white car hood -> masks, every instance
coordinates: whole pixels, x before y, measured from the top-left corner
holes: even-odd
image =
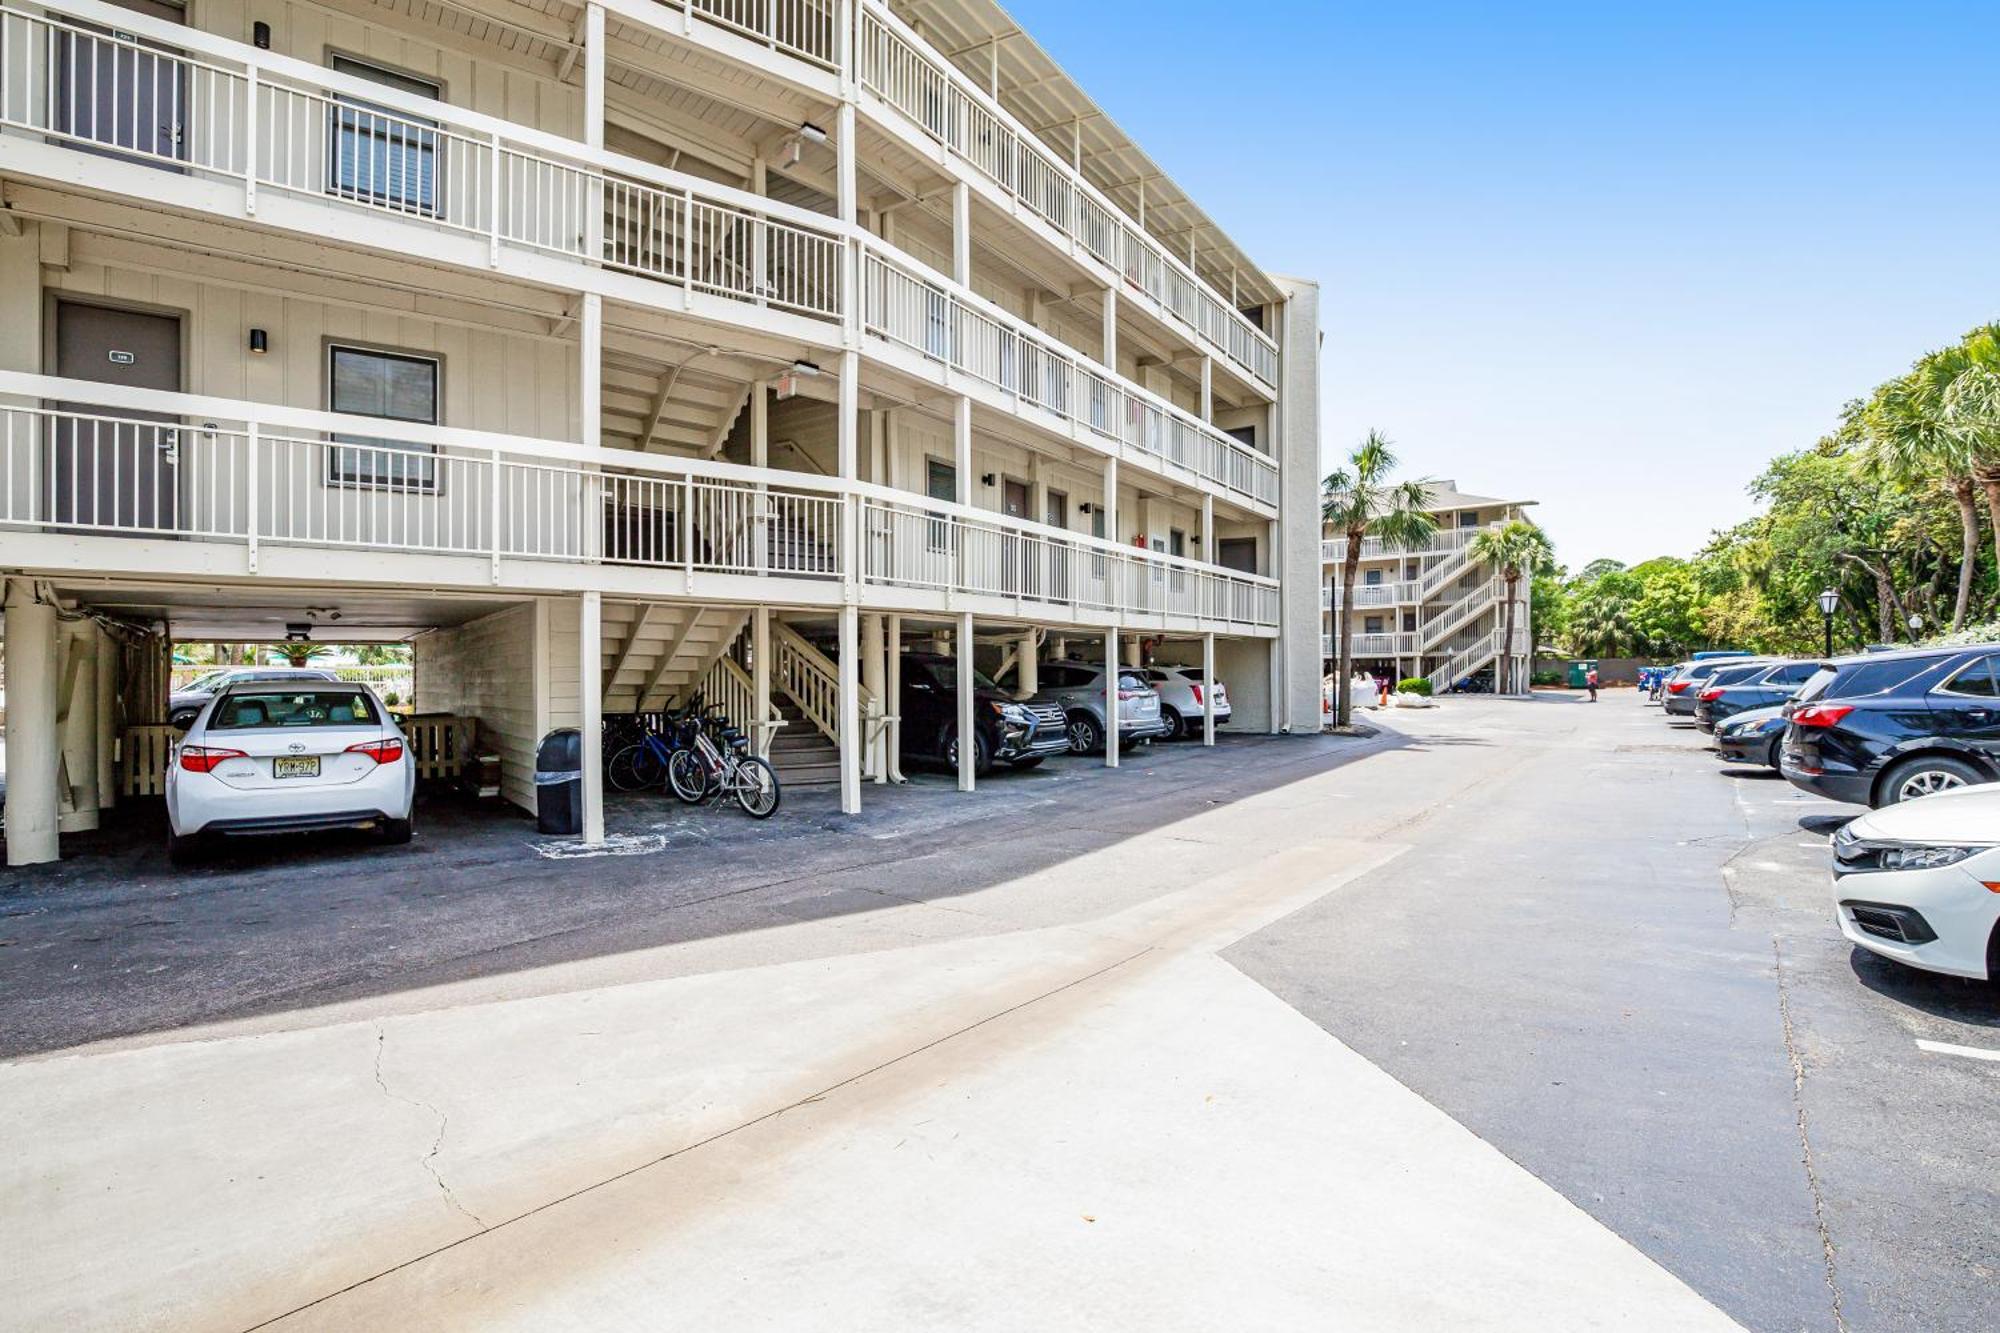
[[[1846,827],[1858,838],[1925,844],[2000,844],[2000,783],[1959,788],[1888,806],[1860,817]]]

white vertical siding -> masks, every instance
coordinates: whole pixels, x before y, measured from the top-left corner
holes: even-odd
[[[503,798],[531,812],[536,808],[532,777],[535,749],[541,735],[535,699],[535,606],[526,603],[422,638],[416,647],[416,702],[420,711],[449,713],[477,719],[484,731],[498,742],[501,757]]]

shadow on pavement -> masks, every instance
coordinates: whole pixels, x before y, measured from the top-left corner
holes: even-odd
[[[1950,976],[1908,967],[1857,946],[1851,952],[1850,965],[1856,979],[1866,988],[1886,998],[1951,1022],[2000,1029],[2000,984]]]

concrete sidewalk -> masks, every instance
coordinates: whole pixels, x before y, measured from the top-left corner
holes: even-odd
[[[1308,777],[967,894],[774,927],[0,1067],[0,1131],[24,1146],[0,1167],[0,1250],[13,1258],[5,1327],[321,1328],[884,1327],[1730,1327],[1712,1307],[1600,1225],[1214,956],[1224,946],[1400,854],[1398,831],[1507,771],[1504,747],[1416,746]],[[1449,710],[1398,725],[1450,732]]]

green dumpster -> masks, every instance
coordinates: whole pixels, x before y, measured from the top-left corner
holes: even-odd
[[[1574,661],[1568,666],[1567,683],[1570,688],[1582,689],[1588,685],[1587,674],[1597,668],[1596,660]]]

